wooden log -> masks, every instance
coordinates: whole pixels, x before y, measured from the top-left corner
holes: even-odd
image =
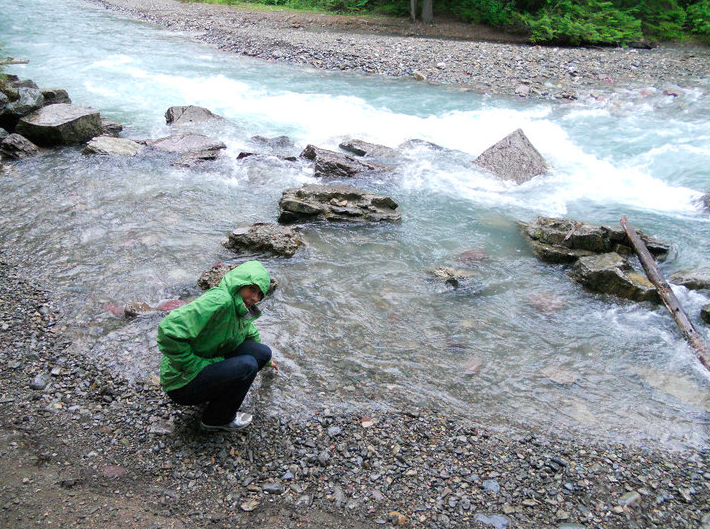
[[[11,65],[24,64],[28,64],[30,60],[18,59],[13,59],[9,57],[7,58],[0,58],[0,66]]]
[[[655,261],[642,239],[624,216],[620,221],[639,258],[648,278],[655,286],[662,301],[673,317],[687,342],[693,347],[697,356],[706,369],[710,370],[710,351],[704,342],[675,296],[670,287],[661,274]]]

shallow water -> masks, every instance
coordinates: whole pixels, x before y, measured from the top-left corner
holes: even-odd
[[[195,279],[215,262],[241,259],[220,246],[239,222],[275,221],[282,190],[313,181],[311,166],[268,159],[237,161],[238,152],[259,150],[250,137],[289,135],[295,146],[283,154],[298,154],[307,142],[331,149],[348,136],[393,146],[415,137],[458,151],[408,148],[390,175],[347,183],[391,195],[400,205],[404,221],[398,225],[359,226],[315,224],[303,227],[306,249],[291,259],[260,257],[280,284],[274,296],[263,303],[262,335],[283,367],[269,394],[271,408],[298,415],[327,407],[383,414],[391,406],[424,406],[502,428],[511,421],[533,428],[633,443],[679,448],[708,446],[710,376],[702,370],[664,309],[590,294],[567,279],[563,268],[539,263],[518,233],[515,222],[546,214],[614,225],[625,214],[635,226],[676,244],[675,256],[662,264],[663,272],[709,266],[710,217],[693,202],[707,190],[710,162],[710,108],[706,87],[685,91],[681,97],[621,92],[602,101],[567,104],[486,97],[449,88],[263,63],[220,53],[204,45],[75,0],[0,0],[0,39],[9,55],[31,61],[10,71],[46,87],[66,87],[75,104],[91,106],[124,125],[124,138],[156,138],[170,134],[162,114],[171,105],[197,104],[228,118],[202,131],[227,143],[225,157],[203,170],[173,168],[165,158],[107,159],[83,156],[78,148],[64,148],[14,165],[0,180],[0,233],[17,258],[50,283],[61,302],[75,350],[108,361],[127,376],[141,380],[156,372],[158,356],[153,344],[157,314],[127,323],[110,310],[137,299],[156,305],[162,300],[198,294]],[[519,186],[502,183],[472,169],[469,161],[514,129],[521,128],[553,167],[551,174]],[[454,290],[432,279],[429,270],[442,265],[462,266],[456,256],[473,248],[486,256],[471,266],[476,274],[469,288]],[[708,342],[710,334],[697,315],[710,296],[680,288],[675,292]]]

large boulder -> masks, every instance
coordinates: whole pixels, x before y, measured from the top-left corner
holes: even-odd
[[[525,135],[521,129],[518,129],[500,141],[486,150],[475,160],[474,164],[487,170],[503,180],[511,180],[519,184],[526,182],[535,177],[546,173],[548,169],[546,161],[535,148]]]
[[[0,141],[0,158],[15,159],[20,159],[32,156],[39,152],[39,148],[29,140],[18,134],[14,133],[8,135]]]
[[[710,270],[693,270],[689,271],[678,271],[671,273],[667,281],[673,284],[680,285],[692,290],[697,290],[710,289]]]
[[[222,117],[215,114],[206,108],[190,105],[188,106],[172,106],[165,112],[166,123],[174,125],[187,125],[199,123],[215,119],[223,119]]]
[[[307,184],[300,188],[294,188],[285,190],[279,202],[280,212],[279,222],[286,223],[310,220],[351,221],[355,222],[374,221],[401,221],[401,215],[397,210],[398,204],[388,196],[378,194],[345,185],[334,186],[326,185]]]
[[[66,90],[62,89],[50,89],[44,88],[40,90],[44,99],[44,105],[57,104],[62,103],[67,104],[71,104],[72,102]]]
[[[40,90],[36,87],[12,85],[12,90],[8,90],[8,94],[4,94],[4,103],[0,105],[0,125],[6,128],[10,131],[15,131],[17,124],[22,117],[40,108],[44,105],[44,98]]]
[[[56,145],[67,145],[84,143],[93,137],[100,135],[102,131],[99,111],[89,107],[75,106],[61,103],[46,106],[20,119],[16,131],[39,145],[51,146]]]
[[[307,145],[300,155],[301,157],[315,162],[314,176],[319,177],[329,177],[333,178],[346,177],[353,177],[362,173],[370,171],[384,170],[384,167],[369,163],[360,161],[350,156],[333,151],[316,147],[312,145]]]
[[[227,147],[223,142],[209,138],[203,135],[192,133],[183,133],[148,141],[147,144],[156,149],[166,152],[182,154],[199,153],[206,151],[212,151],[216,152]]]
[[[269,223],[255,223],[255,224],[239,226],[229,234],[228,241],[224,243],[225,247],[237,253],[246,253],[250,254],[267,253],[288,257],[293,256],[300,246],[304,244],[298,235],[298,229]]]
[[[628,255],[633,253],[630,241],[621,227],[612,227],[581,222],[576,222],[569,219],[544,217],[540,216],[528,223],[518,222],[522,233],[538,257],[544,261],[554,263],[571,263],[581,257],[599,253],[615,252]],[[666,254],[670,248],[669,244],[639,232],[647,247],[652,254],[657,256]]]
[[[586,256],[579,258],[568,274],[570,278],[591,290],[614,295],[636,301],[648,301],[661,302],[657,291],[651,282],[643,275],[635,271],[626,259],[617,253],[611,252],[603,254]]]
[[[91,139],[81,153],[86,154],[111,155],[131,156],[135,156],[143,150],[145,146],[131,140],[122,138],[118,138],[111,136],[102,135]]]
[[[394,149],[381,145],[371,143],[361,140],[355,139],[352,139],[341,142],[338,147],[357,156],[368,157],[391,158],[399,156],[399,153]]]

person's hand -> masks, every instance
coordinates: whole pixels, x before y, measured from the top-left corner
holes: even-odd
[[[277,364],[272,359],[271,362],[270,367],[276,371],[279,371],[279,368]]]

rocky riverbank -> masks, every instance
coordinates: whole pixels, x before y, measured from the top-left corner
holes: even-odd
[[[255,414],[254,424],[242,434],[202,434],[198,429],[198,410],[173,406],[153,383],[131,385],[100,365],[68,353],[60,316],[49,292],[24,276],[5,254],[0,254],[0,323],[3,339],[0,351],[0,461],[0,525],[7,527],[36,525],[123,527],[315,527],[350,528],[400,525],[412,527],[641,528],[710,528],[710,454],[706,451],[680,454],[543,437],[532,433],[496,434],[472,424],[427,410],[399,410],[384,415],[319,413],[304,421],[295,421],[268,407],[269,386],[279,380],[264,379],[248,405]]]
[[[265,60],[305,65],[321,69],[363,72],[388,77],[412,78],[477,92],[555,99],[573,99],[602,98],[627,89],[643,90],[643,94],[665,93],[670,98],[682,95],[684,89],[700,86],[707,90],[710,77],[710,48],[695,46],[666,46],[650,49],[540,47],[500,40],[521,41],[518,37],[496,33],[489,29],[442,21],[432,26],[413,24],[406,20],[369,17],[346,17],[279,11],[255,11],[220,5],[164,0],[91,0],[107,8],[140,18],[173,30],[183,31],[222,50]]]

